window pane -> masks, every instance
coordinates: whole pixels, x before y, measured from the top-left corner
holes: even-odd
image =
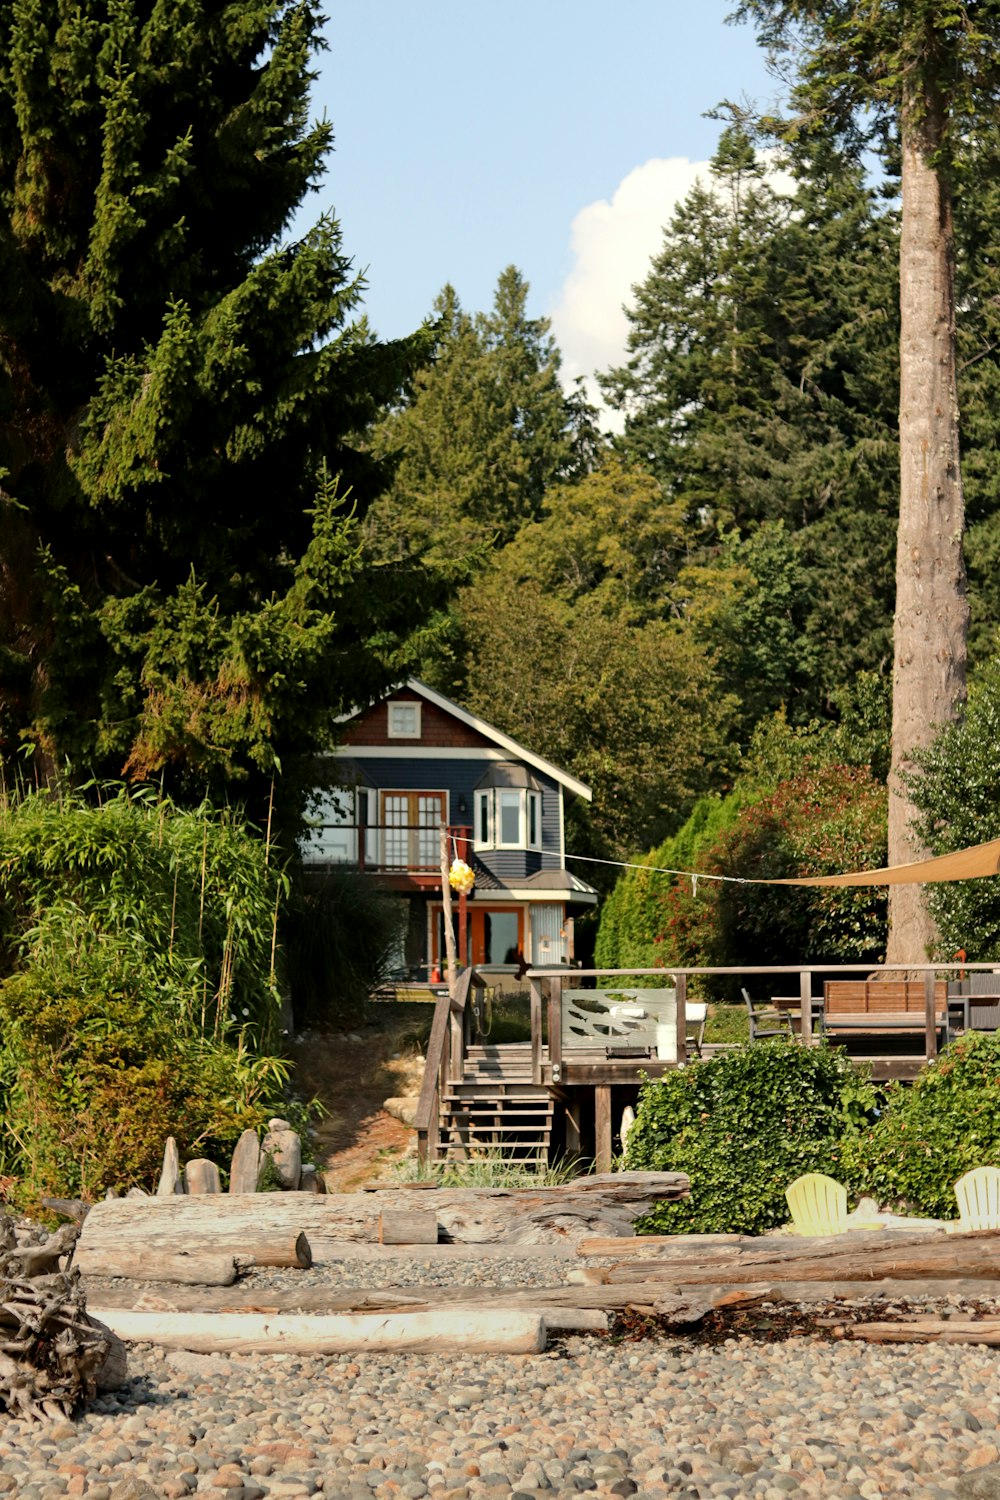
[[[510,845],[516,845],[520,843],[520,808],[521,794],[516,791],[500,791],[500,843]]]
[[[417,737],[419,733],[418,704],[395,704],[390,706],[389,713],[389,733],[394,736],[407,737]]]
[[[489,793],[477,793],[477,799],[479,822],[479,831],[478,840],[480,844],[485,845],[490,844],[490,826]]]
[[[529,846],[534,847],[539,844],[538,828],[539,806],[539,799],[536,793],[528,793],[529,830],[528,841]]]
[[[484,963],[516,963],[518,950],[518,916],[516,912],[487,912],[483,916],[484,942]]]

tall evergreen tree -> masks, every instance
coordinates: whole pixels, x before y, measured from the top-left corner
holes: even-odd
[[[687,514],[690,536],[715,551],[724,571],[733,529],[746,540],[758,526],[780,522],[796,543],[804,593],[796,614],[806,638],[799,659],[813,661],[797,703],[804,717],[831,701],[838,685],[859,669],[880,667],[889,653],[896,453],[891,351],[896,318],[892,261],[896,222],[865,185],[862,168],[823,137],[800,142],[784,163],[792,184],[772,187],[745,118],[739,117],[725,129],[708,183],[697,186],[674,214],[647,278],[634,289],[628,364],[603,377],[604,392],[627,417],[620,445],[628,455],[648,463]],[[774,684],[751,685],[750,698],[766,699]]]
[[[897,539],[892,758],[889,811],[889,860],[895,864],[919,858],[925,848],[912,829],[916,812],[909,786],[916,751],[928,745],[941,725],[955,719],[964,703],[969,612],[962,545],[965,520],[959,453],[954,274],[953,165],[964,122],[995,110],[1000,73],[1000,18],[991,4],[912,0],[742,0],[738,14],[756,21],[762,41],[772,49],[795,53],[801,80],[799,103],[806,110],[835,116],[844,127],[858,132],[863,118],[886,135],[897,132],[902,185],[900,256],[900,507]],[[934,928],[920,887],[891,887],[888,959],[904,963],[924,960],[934,937]]]
[[[435,362],[416,377],[408,401],[389,412],[375,433],[374,451],[397,462],[392,487],[374,509],[368,529],[381,553],[391,558],[419,554],[432,567],[448,565],[453,559],[511,539],[520,526],[538,516],[547,486],[587,470],[597,444],[589,409],[579,395],[564,393],[559,380],[560,357],[546,320],[527,317],[528,284],[513,265],[500,274],[491,311],[473,316],[463,312],[453,288],[446,286],[435,303],[439,342]]]
[[[331,714],[385,683],[414,591],[365,567],[360,548],[359,519],[382,481],[378,464],[356,438],[424,356],[423,339],[380,345],[355,315],[362,287],[345,254],[338,225],[326,217],[294,243],[283,239],[296,209],[319,182],[332,138],[328,124],[310,125],[308,97],[322,19],[312,0],[116,0],[65,7],[54,0],[27,0],[0,8],[0,259],[6,291],[0,319],[0,693],[4,750],[27,740],[45,757],[146,776],[173,765],[199,784],[271,769],[288,749],[309,747]]]

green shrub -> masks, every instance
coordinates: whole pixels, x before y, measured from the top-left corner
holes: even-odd
[[[96,968],[81,965],[68,986],[36,972],[13,977],[0,986],[0,1018],[5,1054],[17,1074],[6,1099],[6,1134],[18,1144],[19,1203],[30,1205],[43,1196],[100,1197],[109,1189],[154,1184],[167,1134],[174,1135],[183,1156],[210,1156],[225,1165],[242,1130],[260,1125],[281,1106],[289,1068],[278,1059],[253,1057],[241,1046],[223,1045],[178,1028],[171,1013],[134,973],[111,973],[104,951]]]
[[[154,1185],[166,1135],[175,1135],[182,1153],[213,1156],[222,1164],[241,1131],[289,1108],[284,1095],[289,1066],[270,1051],[278,1032],[275,927],[285,883],[269,864],[266,846],[228,809],[179,810],[165,798],[95,787],[95,806],[81,794],[32,794],[0,806],[0,908],[4,918],[0,994],[0,1170],[18,1180],[13,1196],[27,1207],[44,1195],[97,1197],[107,1189]]]
[[[714,1044],[746,1044],[749,1040],[749,1022],[748,1013],[744,1005],[726,1004],[718,1003],[709,1006],[706,1022],[705,1041]]]
[[[921,769],[911,782],[912,796],[921,813],[916,828],[933,854],[939,855],[1000,837],[1000,804],[996,792],[1000,779],[1000,655],[982,667],[971,684],[968,703],[961,721],[943,727],[930,749],[918,757]],[[1000,882],[989,878],[935,883],[927,887],[927,900],[940,934],[940,953],[949,957],[961,947],[973,962],[1000,958]]]
[[[848,1144],[852,1173],[881,1204],[940,1219],[958,1216],[953,1184],[966,1170],[979,1165],[1000,1165],[1000,1034],[967,1033],[950,1045],[935,1062],[926,1065],[911,1085],[892,1085],[887,1094],[886,1108],[872,1132]]]
[[[640,1233],[738,1232],[757,1234],[788,1221],[785,1189],[796,1177],[808,1171],[825,1171],[845,1182],[845,1169],[854,1165],[844,1145],[870,1126],[876,1115],[879,1099],[869,1082],[854,1069],[842,1051],[824,1046],[808,1047],[777,1040],[737,1048],[712,1061],[696,1062],[643,1085],[634,1127],[629,1135],[626,1165],[629,1169],[687,1172],[692,1182],[689,1200],[661,1204],[636,1226]]]
[[[371,992],[388,977],[402,945],[405,905],[365,873],[343,866],[297,881],[284,908],[281,930],[285,977],[291,996],[297,1030],[328,1028],[356,1020]]]

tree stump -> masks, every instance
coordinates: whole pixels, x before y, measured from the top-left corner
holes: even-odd
[[[13,1417],[45,1420],[68,1416],[79,1404],[93,1399],[106,1368],[112,1385],[124,1379],[123,1351],[111,1330],[97,1325],[88,1317],[78,1272],[57,1269],[60,1255],[71,1254],[78,1230],[67,1224],[44,1245],[16,1248],[11,1220],[0,1214],[0,1403]]]

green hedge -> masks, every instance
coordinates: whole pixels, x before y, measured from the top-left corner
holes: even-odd
[[[629,1169],[683,1171],[692,1179],[689,1199],[660,1205],[636,1227],[646,1233],[736,1232],[757,1234],[788,1221],[785,1187],[806,1171],[824,1171],[843,1181],[857,1161],[844,1147],[875,1121],[879,1100],[875,1090],[839,1050],[823,1046],[809,1048],[779,1039],[732,1049],[715,1060],[698,1062],[644,1085],[634,1126],[629,1135],[626,1164]]]
[[[926,1065],[912,1085],[892,1085],[888,1091],[885,1110],[872,1133],[851,1143],[852,1174],[879,1203],[935,1218],[956,1218],[957,1208],[953,1187],[957,1179],[974,1166],[1000,1164],[1000,1033],[968,1033],[949,1045],[935,1062]]]
[[[644,1085],[626,1156],[629,1169],[686,1171],[692,1181],[690,1199],[660,1206],[637,1227],[647,1233],[720,1232],[759,1233],[788,1221],[785,1188],[804,1171],[824,1171],[843,1183],[853,1196],[869,1195],[882,1206],[913,1215],[949,1219],[958,1216],[953,1184],[967,1171],[979,1165],[1000,1165],[1000,1032],[963,1035],[923,1068],[913,1084],[891,1084],[877,1091],[841,1050],[824,1045],[807,1048],[779,1039],[738,1047],[712,1061],[697,1062]]]

